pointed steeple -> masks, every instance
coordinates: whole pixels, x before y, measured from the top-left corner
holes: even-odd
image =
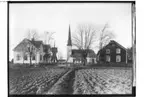
[[[72,46],[71,35],[71,31],[70,26],[69,24],[69,28],[68,41],[67,46]]]

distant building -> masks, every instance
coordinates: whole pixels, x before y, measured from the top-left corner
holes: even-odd
[[[126,48],[121,45],[115,41],[113,40],[112,40],[108,43],[109,44],[105,46],[100,50],[98,51],[97,56],[97,60],[100,62],[107,63],[112,62],[121,63],[119,62],[126,63],[127,63],[127,52]]]
[[[79,49],[72,49],[72,45],[71,34],[70,25],[69,28],[68,40],[67,47],[67,62],[72,63],[82,63],[83,61],[83,52],[84,54],[83,50]],[[94,51],[90,49],[86,50],[88,51],[87,58],[87,63],[96,63],[96,55]]]
[[[24,63],[30,63],[30,52],[31,54],[31,60],[32,64],[42,63],[50,60],[48,59],[46,60],[45,56],[46,52],[51,54],[51,49],[50,45],[43,44],[43,42],[41,41],[37,41],[33,39],[32,40],[26,39],[25,39],[22,41],[13,49],[14,53],[14,63],[21,63],[19,64]]]
[[[82,63],[83,61],[83,52],[84,54],[83,50],[75,49],[73,49],[72,52],[71,56],[73,60],[73,63]],[[90,49],[88,49],[87,51],[88,55],[87,53],[87,57],[86,60],[87,58],[87,63],[96,63],[96,55],[94,51]]]

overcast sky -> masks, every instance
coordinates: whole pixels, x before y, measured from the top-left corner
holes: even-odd
[[[10,8],[9,18],[9,23],[10,29],[9,27],[10,42],[10,46],[9,44],[10,50],[10,59],[14,58],[13,57],[13,48],[17,45],[26,37],[29,30],[36,30],[40,36],[40,39],[44,40],[44,32],[46,31],[51,32],[55,32],[54,39],[55,39],[55,43],[58,48],[59,52],[61,52],[64,58],[66,58],[66,47],[68,35],[69,23],[70,25],[72,34],[75,32],[77,24],[82,23],[92,23],[96,25],[103,25],[108,22],[110,28],[113,32],[115,35],[115,40],[125,47],[130,47],[131,45],[132,38],[131,37],[131,4],[129,3],[88,3],[90,4],[82,3],[77,4],[75,3],[62,3],[58,4],[48,3],[44,4],[40,3],[41,4],[24,3],[26,4],[10,4],[9,8]],[[94,49],[95,53],[99,49]]]

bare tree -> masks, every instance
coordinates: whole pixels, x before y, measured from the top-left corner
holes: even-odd
[[[31,30],[29,28],[27,35],[27,37],[30,41],[31,39],[38,40],[39,38],[39,36],[36,30],[35,29]]]
[[[30,66],[32,63],[32,57],[35,53],[34,50],[35,52],[34,48],[35,49],[30,43],[27,47],[27,51],[30,59]]]
[[[103,26],[103,28],[101,29],[94,25],[90,24],[82,24],[78,25],[77,30],[75,35],[73,35],[73,45],[77,47],[78,49],[82,49],[83,53],[83,57],[85,61],[88,53],[88,49],[92,48],[97,47],[100,49],[102,49],[109,41],[110,40],[114,38],[116,36],[112,33],[113,32],[108,30],[109,26],[107,23]],[[98,44],[97,46],[97,42],[99,42]],[[100,36],[99,34],[100,32]]]
[[[23,53],[23,60],[24,58],[26,53],[28,53],[30,60],[30,66],[32,63],[32,57],[35,53],[35,48],[30,44],[28,44],[27,49],[26,51],[24,50],[22,50],[26,52],[24,52]],[[27,39],[32,40],[33,39],[34,40],[38,40],[39,38],[39,36],[36,30],[35,29],[31,30],[29,28],[27,35]],[[23,62],[24,64],[24,59]]]
[[[75,35],[73,35],[72,39],[72,41],[73,39],[72,44],[78,48],[79,49],[90,49],[95,42],[97,38],[97,30],[94,25],[90,24],[79,24],[77,28],[77,30]]]
[[[55,39],[53,37],[53,36],[55,32],[50,32],[46,31],[45,33],[44,31],[45,38],[44,43],[46,44],[50,44],[51,40]]]
[[[115,37],[114,33],[113,32],[108,30],[109,26],[107,22],[103,27],[104,28],[100,29],[100,33],[98,42],[99,42],[97,46],[95,47],[99,48],[100,51],[106,44],[108,44],[109,41]],[[98,56],[100,56],[99,54]],[[99,58],[98,60],[100,60]]]
[[[88,53],[89,50],[88,49],[92,48],[92,47],[96,41],[97,37],[97,32],[98,32],[95,26],[96,25],[88,24],[79,24],[77,28],[76,34],[74,36],[73,34],[72,40],[72,44],[77,47],[77,48],[82,50],[82,54],[83,62],[84,66],[86,64],[86,60]]]
[[[53,39],[53,34],[56,32],[44,32],[45,38],[44,43],[46,44],[44,52],[45,52],[44,57],[44,58],[46,61],[47,63],[48,61],[52,56],[51,55],[50,48],[51,50],[51,48],[50,44]]]
[[[100,31],[99,42],[99,47],[98,45],[99,49],[102,49],[109,41],[110,40],[114,38],[116,36],[112,33],[113,32],[106,29],[110,26],[106,23]]]

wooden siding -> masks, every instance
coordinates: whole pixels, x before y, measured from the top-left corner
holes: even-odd
[[[106,62],[106,55],[109,55],[110,57],[110,62],[116,62],[116,56],[119,55],[121,56],[121,62],[126,62],[126,48],[125,50],[122,46],[115,44],[117,43],[113,43],[109,44],[101,50],[100,51],[98,55],[99,55],[99,61],[104,62]],[[121,52],[119,53],[121,54],[117,54],[116,51],[117,48],[119,48]],[[110,49],[110,53],[108,54],[106,53],[106,49]]]

